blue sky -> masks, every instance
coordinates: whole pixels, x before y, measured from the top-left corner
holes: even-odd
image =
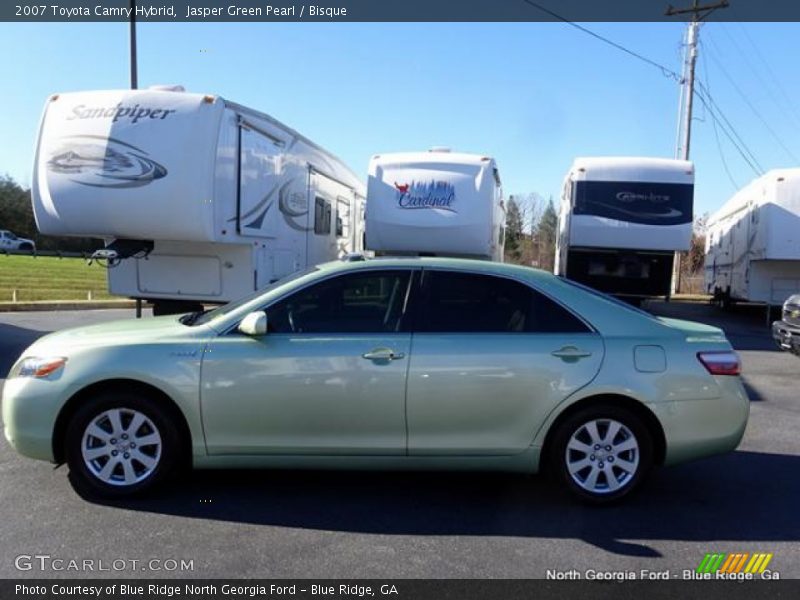
[[[341,156],[358,174],[365,174],[370,155],[383,152],[424,149],[437,144],[496,157],[507,194],[534,192],[557,199],[562,179],[575,156],[612,155],[674,156],[679,89],[677,83],[657,70],[563,23],[500,23],[244,24],[138,24],[140,86],[178,82],[191,91],[217,94],[268,113]],[[2,109],[0,113],[0,170],[28,186],[36,132],[45,97],[54,92],[128,87],[128,24],[1,24],[0,53],[3,62]],[[698,74],[731,124],[764,169],[795,166],[800,155],[800,108],[789,100],[800,98],[800,71],[797,67],[800,23],[713,23],[703,26]],[[718,144],[711,118],[696,102],[692,152],[697,174],[695,213],[712,211],[755,175],[720,129]],[[682,23],[592,23],[586,27],[680,73]]]

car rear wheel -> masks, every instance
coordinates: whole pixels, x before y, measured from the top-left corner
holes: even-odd
[[[92,399],[75,413],[68,426],[66,438],[66,454],[72,482],[78,491],[113,497],[121,497],[142,492],[156,484],[172,471],[177,463],[178,431],[166,414],[153,400],[137,394],[127,393],[105,393]]]
[[[615,501],[629,494],[638,487],[652,466],[652,438],[642,420],[631,411],[612,405],[603,405],[580,410],[568,418],[557,430],[551,459],[554,471],[569,490],[583,500],[599,504]]]

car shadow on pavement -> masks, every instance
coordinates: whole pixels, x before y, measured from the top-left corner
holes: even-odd
[[[743,375],[742,380],[743,387],[744,387],[748,397],[751,402],[760,402],[765,401],[765,397],[753,383],[749,378]]]
[[[580,539],[612,553],[631,556],[656,557],[661,554],[649,545],[647,540],[725,541],[760,542],[800,540],[800,515],[795,502],[800,496],[800,457],[741,451],[655,472],[640,493],[617,505],[598,507],[582,505],[544,477],[471,473],[395,473],[292,471],[196,471],[141,499],[99,503],[138,511],[249,524],[371,534],[412,535],[511,536]]]

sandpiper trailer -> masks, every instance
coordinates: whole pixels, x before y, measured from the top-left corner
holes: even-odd
[[[594,157],[576,159],[565,178],[559,212],[555,268],[555,273],[602,291],[636,300],[647,297],[668,296],[670,292],[675,252],[689,250],[692,235],[694,171],[691,161],[639,157]]]
[[[707,289],[723,306],[739,300],[762,303],[772,306],[781,306],[789,296],[800,292],[800,168],[771,170],[741,189],[708,220],[706,238],[705,279]]]
[[[33,207],[38,229],[45,234],[103,238],[107,247],[98,253],[109,260],[108,280],[110,293],[154,302],[155,313],[192,311],[198,303],[221,303],[237,298],[303,268],[361,250],[365,188],[356,175],[336,157],[272,117],[213,95],[186,93],[178,86],[137,90],[95,91],[52,95],[46,103],[35,156],[32,190]]]
[[[366,248],[379,254],[470,257],[499,261],[503,260],[505,229],[505,210],[499,173],[494,159],[485,156],[453,152],[445,148],[434,148],[430,151],[383,154],[374,156],[369,163],[365,226]]]

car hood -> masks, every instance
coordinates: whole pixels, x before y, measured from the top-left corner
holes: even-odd
[[[153,342],[169,339],[198,337],[209,332],[205,326],[189,327],[181,324],[177,315],[142,319],[128,319],[64,330],[52,333],[37,340],[25,353],[29,355],[34,351],[56,351],[63,354],[76,347],[108,345],[121,345],[146,341]]]
[[[705,324],[692,321],[663,317],[658,317],[658,320],[664,324],[685,334],[689,337],[716,338],[720,338],[725,339],[725,332],[720,328]]]

